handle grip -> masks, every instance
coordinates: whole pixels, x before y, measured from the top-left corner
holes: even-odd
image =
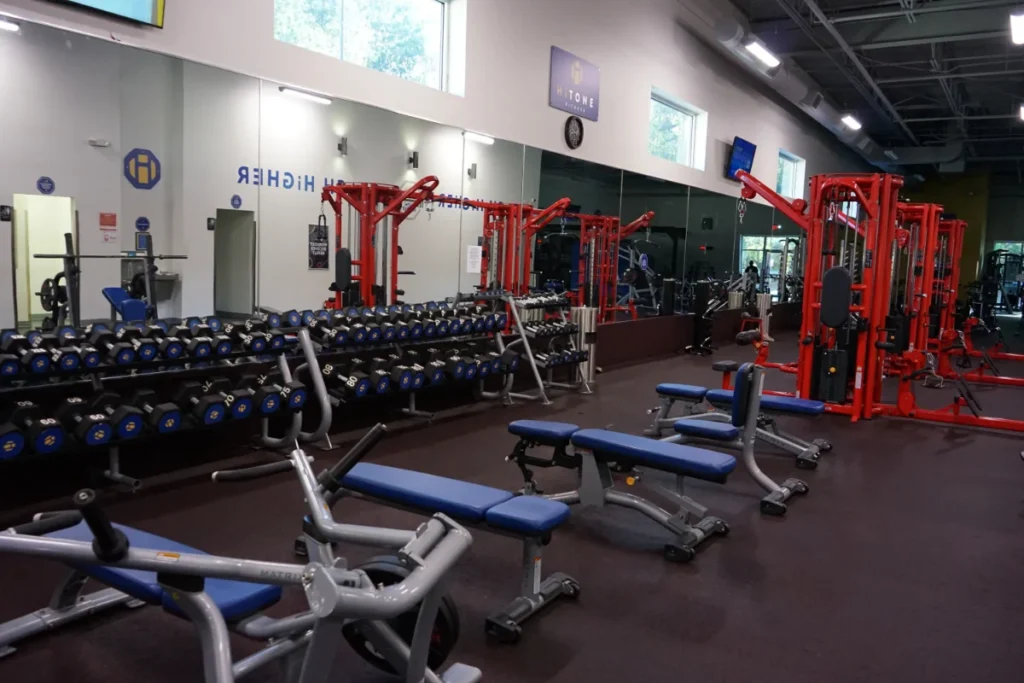
[[[321,473],[318,477],[318,482],[325,491],[332,493],[341,488],[341,480],[360,460],[380,442],[387,432],[386,424],[378,423],[369,430],[335,465]]]
[[[51,533],[74,526],[82,521],[82,515],[76,511],[61,511],[57,512],[44,513],[36,520],[15,526],[11,530],[20,535],[42,536]]]
[[[124,558],[129,548],[129,543],[125,535],[119,530],[114,528],[103,510],[97,503],[96,493],[90,489],[82,489],[75,494],[74,501],[86,523],[94,535],[93,550],[99,560],[106,562],[115,562]]]

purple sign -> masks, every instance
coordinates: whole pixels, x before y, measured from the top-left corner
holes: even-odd
[[[600,69],[593,64],[553,45],[551,49],[549,106],[594,121],[598,121],[599,101]]]

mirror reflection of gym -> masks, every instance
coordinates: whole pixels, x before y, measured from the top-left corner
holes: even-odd
[[[60,263],[36,260],[32,255],[40,253],[63,253],[65,249],[65,233],[71,233],[76,244],[78,239],[77,216],[74,199],[69,197],[16,194],[14,198],[13,226],[14,280],[16,325],[20,330],[40,326],[49,313],[43,308],[39,294],[46,279],[54,279]]]

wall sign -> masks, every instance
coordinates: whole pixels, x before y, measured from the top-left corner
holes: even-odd
[[[231,201],[231,205],[233,209],[240,209],[242,205],[242,198],[237,194],[232,196]]]
[[[564,129],[564,139],[569,149],[574,150],[578,149],[582,144],[584,136],[584,128],[582,120],[576,116],[570,116],[566,121]]]
[[[161,165],[159,160],[153,152],[147,149],[134,148],[124,157],[124,176],[134,188],[144,190],[152,189],[159,183],[161,176]]]
[[[309,224],[308,229],[308,268],[311,270],[327,270],[329,266],[328,263],[328,232],[326,224]]]
[[[594,121],[598,121],[600,69],[593,64],[555,46],[551,46],[549,93],[549,106]]]
[[[467,267],[466,272],[469,274],[477,274],[481,273],[482,265],[482,256],[483,250],[482,246],[469,245],[467,248]]]
[[[37,189],[41,194],[50,195],[55,191],[55,182],[51,177],[45,176],[41,176],[37,181],[36,185]]]
[[[135,223],[136,230],[140,232],[145,232],[149,230],[150,226],[150,220],[146,217],[138,217]]]
[[[112,228],[117,228],[117,213],[111,213],[101,212],[99,215],[99,220],[101,229],[105,227]]]

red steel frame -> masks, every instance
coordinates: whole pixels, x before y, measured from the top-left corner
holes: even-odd
[[[398,289],[398,237],[400,224],[424,201],[431,200],[440,180],[434,176],[426,176],[405,190],[393,185],[373,183],[359,183],[325,186],[322,192],[322,201],[330,204],[335,213],[335,250],[340,250],[343,245],[343,230],[342,211],[345,201],[360,215],[359,228],[359,248],[358,257],[352,260],[353,267],[359,270],[352,275],[352,280],[359,283],[360,298],[365,306],[396,302]],[[374,238],[379,222],[391,217],[389,244],[391,266],[389,276],[390,301],[378,303],[373,289],[377,279],[376,266],[376,251]],[[337,309],[342,308],[342,292],[336,292],[334,304]]]
[[[943,225],[939,218],[942,209],[934,205],[900,205],[897,198],[904,179],[887,174],[815,176],[810,179],[811,200],[807,203],[785,200],[745,172],[737,173],[745,199],[759,194],[809,233],[799,357],[796,367],[797,391],[769,393],[810,397],[816,340],[827,346],[833,342],[833,333],[820,324],[821,278],[826,270],[836,264],[835,230],[826,230],[829,224],[850,223],[837,212],[840,201],[855,201],[863,208],[858,233],[864,238],[864,258],[861,281],[851,287],[860,294],[860,304],[851,305],[850,312],[860,314],[867,322],[859,328],[854,378],[843,404],[826,403],[827,412],[849,415],[852,421],[880,416],[893,416],[955,425],[1024,432],[1024,420],[984,417],[962,412],[967,403],[961,395],[943,409],[924,409],[917,406],[913,383],[927,374],[925,352],[929,344],[927,322],[928,304],[937,284],[932,262],[943,230],[955,248],[962,237],[963,225]],[[894,250],[906,247],[911,250],[911,263],[922,266],[922,276],[905,289],[904,313],[919,312],[910,319],[913,348],[901,353],[892,352],[884,325],[895,279],[892,275]],[[882,381],[885,375],[898,377],[899,384],[896,403],[882,401]],[[954,265],[948,275],[944,268],[941,286],[948,286],[957,269]],[[909,231],[901,225],[918,220],[921,228]],[[758,359],[767,354],[761,347]],[[958,260],[959,248],[951,255]],[[728,387],[727,375],[722,382]]]

